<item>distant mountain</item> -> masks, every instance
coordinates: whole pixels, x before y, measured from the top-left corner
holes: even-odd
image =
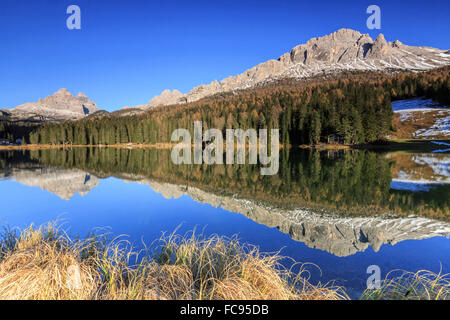
[[[374,40],[368,35],[349,29],[341,29],[329,35],[311,39],[305,44],[296,46],[288,53],[284,54],[276,60],[270,60],[254,67],[235,77],[231,76],[219,82],[214,81],[208,85],[200,85],[185,95],[176,90],[172,91],[166,90],[160,95],[153,98],[147,105],[137,107],[141,109],[162,105],[178,104],[195,101],[218,93],[249,88],[262,83],[291,78],[300,79],[352,70],[371,71],[382,71],[403,70],[422,71],[444,66],[450,64],[450,50],[443,50],[427,47],[417,47],[405,45],[399,41],[387,42],[382,33]]]
[[[49,96],[36,102],[31,102],[20,105],[12,109],[6,109],[0,110],[2,115],[11,119],[16,120],[52,121],[56,121],[77,120],[96,112],[98,109],[97,105],[81,92],[75,97],[66,89],[62,88],[52,95]]]

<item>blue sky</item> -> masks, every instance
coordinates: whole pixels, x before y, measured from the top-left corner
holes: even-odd
[[[0,0],[0,108],[8,108],[46,96],[64,87],[75,93],[82,91],[98,104],[101,109],[115,110],[126,106],[147,103],[153,96],[168,88],[187,92],[195,86],[240,73],[261,62],[275,58],[313,37],[325,35],[344,27],[358,30],[375,38],[381,31],[389,42],[398,39],[406,44],[431,46],[450,50],[450,18],[450,1],[323,1],[264,1],[228,1],[76,0]],[[66,9],[71,3],[81,7],[81,30],[68,30],[66,26]],[[380,5],[382,17],[381,30],[368,30],[366,8],[372,4]]]

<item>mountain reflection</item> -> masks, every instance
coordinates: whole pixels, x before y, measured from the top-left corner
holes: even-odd
[[[400,241],[450,235],[449,216],[449,196],[450,192],[449,169],[450,157],[446,154],[387,154],[362,151],[319,152],[308,150],[284,150],[280,159],[280,172],[274,176],[261,176],[257,165],[175,165],[171,162],[170,150],[146,149],[123,149],[75,148],[70,150],[47,150],[0,153],[1,176],[29,186],[38,186],[65,199],[69,199],[77,193],[84,195],[98,185],[99,180],[111,176],[148,185],[155,191],[167,198],[176,198],[187,195],[196,201],[242,214],[256,222],[279,230],[311,247],[327,251],[338,256],[347,256],[371,247],[376,251],[385,243],[395,244]]]
[[[39,186],[40,188],[56,195],[62,199],[66,200],[70,200],[77,192],[82,196],[86,195],[91,190],[98,185],[98,178],[87,173],[81,170],[75,169],[43,168],[37,166],[36,168],[18,169],[14,169],[4,176],[4,177],[13,179],[21,184],[29,186]]]

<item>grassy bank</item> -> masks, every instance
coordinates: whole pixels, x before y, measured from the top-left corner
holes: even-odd
[[[368,144],[354,145],[332,144],[321,143],[314,145],[286,145],[280,144],[279,148],[288,148],[315,149],[320,151],[327,150],[339,150],[362,149],[375,151],[396,152],[429,152],[440,149],[444,147],[429,142],[432,140],[405,139],[403,140],[390,140],[383,144]],[[127,144],[101,145],[76,145],[66,144],[64,145],[36,144],[14,145],[0,146],[0,150],[30,150],[53,149],[88,148],[92,147],[107,148],[140,149],[154,148],[159,149],[171,149],[178,144],[176,143],[167,143],[145,144],[125,143]],[[449,139],[438,140],[434,139],[433,141],[438,141],[450,143]],[[224,151],[226,147],[224,143]]]
[[[37,229],[29,228],[19,234],[7,229],[1,236],[0,255],[0,299],[197,299],[314,299],[347,299],[346,294],[339,288],[311,285],[305,277],[293,274],[281,266],[279,255],[263,255],[257,248],[240,244],[236,239],[226,239],[219,237],[204,238],[195,236],[185,237],[173,235],[161,239],[154,248],[139,252],[133,252],[128,244],[122,241],[107,242],[104,237],[93,236],[85,240],[71,240],[66,234],[51,224]]]
[[[83,299],[96,300],[119,299],[123,300],[140,299],[163,300],[177,299],[222,300],[345,300],[349,298],[342,288],[325,285],[313,285],[308,281],[307,272],[302,268],[295,274],[281,265],[282,257],[277,254],[263,254],[255,247],[241,244],[235,238],[227,239],[216,236],[205,238],[193,235],[184,237],[175,235],[161,238],[154,247],[138,252],[132,251],[129,244],[120,240],[106,241],[105,236],[93,236],[83,240],[72,240],[52,223],[37,229],[30,227],[20,233],[7,229],[0,236],[0,299]],[[401,278],[387,279],[379,290],[368,290],[363,294],[362,299],[448,299],[450,295],[449,277],[422,273],[414,275],[402,273]]]

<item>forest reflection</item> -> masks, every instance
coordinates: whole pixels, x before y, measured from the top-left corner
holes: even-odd
[[[134,180],[150,179],[160,183],[167,183],[195,187],[207,192],[250,200],[273,207],[288,209],[306,209],[343,216],[369,216],[391,214],[407,216],[412,214],[447,221],[450,216],[449,204],[450,184],[448,173],[449,156],[445,154],[430,154],[381,153],[364,150],[319,151],[307,149],[281,149],[279,173],[272,176],[261,176],[259,165],[183,165],[175,165],[171,160],[171,150],[163,149],[75,148],[67,150],[55,149],[27,151],[9,151],[0,153],[0,166],[6,176],[12,169],[36,167],[76,169],[85,171],[100,178],[112,176]]]

